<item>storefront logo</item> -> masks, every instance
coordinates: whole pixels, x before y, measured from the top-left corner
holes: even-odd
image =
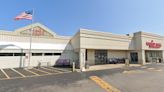
[[[44,31],[42,30],[35,29],[32,34],[32,35],[37,36],[44,36]]]
[[[152,42],[154,41],[152,39],[151,42],[146,42],[146,45],[150,47],[148,48],[160,48],[161,47],[161,43]]]

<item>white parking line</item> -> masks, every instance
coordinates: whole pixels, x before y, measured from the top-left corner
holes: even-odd
[[[28,72],[29,72],[37,76],[41,76],[40,75],[27,69],[24,70]]]
[[[164,70],[161,69],[156,69],[158,70],[154,70],[160,72]]]
[[[143,66],[140,68],[147,68],[147,66]]]
[[[44,67],[40,67],[47,70],[48,70],[57,72],[62,73],[61,71],[57,71],[53,69],[49,69]]]
[[[51,74],[51,73],[41,70],[34,68],[33,69],[44,73]]]
[[[59,71],[68,72],[68,70],[61,69],[53,67],[48,67],[50,68],[58,71],[59,69]]]
[[[146,68],[149,70],[154,70],[156,68]]]
[[[27,77],[26,76],[16,70],[12,68],[9,68],[12,70],[17,73],[23,77]]]
[[[4,74],[7,78],[7,79],[11,79],[10,78],[7,74],[3,69],[0,69]]]

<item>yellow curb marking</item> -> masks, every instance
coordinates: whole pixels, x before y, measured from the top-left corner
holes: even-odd
[[[34,68],[32,69],[36,70],[47,74],[51,74],[51,73],[41,70]]]
[[[16,70],[12,68],[10,68],[11,70],[17,73],[23,77],[27,77],[26,76]]]
[[[53,70],[55,69],[49,69],[44,67],[40,67],[46,70],[53,71],[61,73],[62,73],[64,72]]]
[[[3,69],[0,69],[4,74],[7,78],[5,79],[10,79],[10,78],[7,74]]]
[[[111,85],[100,78],[96,76],[91,76],[90,79],[97,83],[97,84],[108,92],[122,92],[120,90],[112,86]]]
[[[35,75],[40,76],[40,75],[27,69],[24,69],[27,71]]]

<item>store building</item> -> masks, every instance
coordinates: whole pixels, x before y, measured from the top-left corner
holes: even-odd
[[[60,62],[55,62],[59,59],[67,60],[68,58],[70,59],[72,52],[72,48],[70,44],[69,44],[71,37],[65,36],[60,36],[55,33],[42,24],[37,23],[32,25],[34,29],[32,33],[31,56],[30,58],[29,56],[30,40],[31,25],[18,29],[17,29],[14,31],[5,31],[1,30],[0,33],[0,68],[9,68],[20,67],[37,66],[41,62],[45,64],[43,65],[47,65],[48,62],[50,66],[51,65],[60,64]],[[64,62],[68,62],[70,61],[66,61]],[[29,62],[29,57],[30,59],[30,61]]]
[[[39,62],[43,61],[48,61],[50,65],[66,64],[74,62],[80,69],[84,70],[86,64],[91,65],[105,64],[109,64],[113,62],[116,63],[124,63],[125,58],[129,59],[130,63],[146,64],[147,63],[159,61],[163,61],[164,53],[164,37],[159,35],[150,33],[142,32],[137,32],[133,34],[129,35],[122,35],[114,34],[107,32],[101,32],[85,29],[80,29],[74,36],[70,37],[64,36],[60,36],[56,34],[51,30],[41,24],[37,23],[33,25],[34,29],[32,33],[32,41],[31,60],[29,65],[29,43],[30,29],[31,25],[21,28],[11,32],[4,31],[0,31],[0,68],[22,67],[33,66],[37,66]]]
[[[77,48],[79,47],[79,58],[82,66],[80,67],[84,67],[85,63],[90,64],[88,65],[101,64],[106,64],[109,60],[111,58],[125,58],[129,59],[130,63],[135,63],[142,64],[142,65],[147,63],[159,61],[159,62],[163,61],[164,53],[164,46],[163,48],[164,42],[164,37],[162,36],[150,33],[142,32],[137,32],[131,35],[118,35],[110,33],[104,32],[98,32],[85,29],[80,29],[80,31],[76,34],[75,39],[79,38],[77,42],[80,42]]]

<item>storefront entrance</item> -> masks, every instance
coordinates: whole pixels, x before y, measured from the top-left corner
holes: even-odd
[[[131,61],[130,63],[135,64],[139,63],[138,62],[138,53],[136,52],[132,52],[130,53]]]
[[[107,50],[95,50],[95,63],[96,65],[101,64],[106,64],[107,60]]]
[[[146,62],[148,63],[157,62],[157,61],[160,62],[162,61],[162,51],[145,51]]]

